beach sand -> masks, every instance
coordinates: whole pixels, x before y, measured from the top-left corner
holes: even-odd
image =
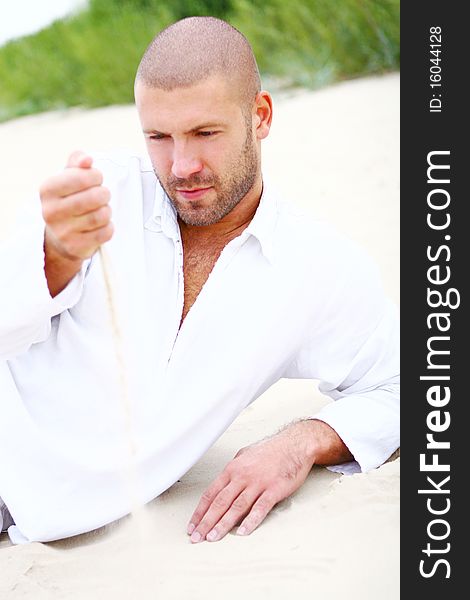
[[[195,466],[184,477],[137,515],[88,534],[52,543],[12,546],[5,534],[0,537],[0,599],[32,598],[36,600],[155,599],[283,599],[288,596],[298,599],[398,600],[399,596],[399,458],[370,473],[343,476],[315,466],[301,490],[277,506],[258,529],[248,538],[230,534],[220,542],[191,545],[185,532],[186,524],[203,491],[241,447],[269,435],[293,419],[311,415],[328,401],[320,395],[314,382],[282,380],[251,405]],[[399,222],[398,196],[399,182],[399,76],[394,74],[342,83],[316,92],[298,91],[275,98],[273,129],[263,148],[264,172],[270,180],[306,210],[331,221],[366,248],[379,265],[387,292],[398,304]],[[87,111],[76,109],[23,118],[0,126],[2,177],[2,202],[0,206],[0,237],[6,234],[23,199],[32,194],[43,178],[61,169],[70,151],[80,147],[90,152],[118,146],[145,152],[134,107],[113,107]]]

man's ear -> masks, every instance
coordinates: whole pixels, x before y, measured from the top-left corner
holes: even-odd
[[[260,91],[257,95],[255,101],[254,108],[253,108],[255,120],[255,131],[257,139],[261,140],[267,137],[270,130],[272,119],[272,99],[269,93],[265,91]]]

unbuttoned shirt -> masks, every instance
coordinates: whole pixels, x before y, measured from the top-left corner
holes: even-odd
[[[94,255],[61,293],[51,298],[44,272],[44,227],[39,198],[32,202],[13,238],[5,243],[1,251],[0,346],[0,376],[2,432],[0,436],[0,494],[12,513],[19,531],[29,541],[45,541],[75,535],[104,525],[130,512],[134,503],[150,501],[179,479],[227,429],[240,412],[282,377],[319,380],[319,390],[334,400],[312,416],[329,424],[345,442],[363,472],[380,466],[399,446],[398,331],[396,307],[385,297],[377,268],[357,245],[326,223],[300,213],[265,184],[257,212],[245,231],[226,245],[180,329],[184,301],[183,248],[176,212],[156,179],[148,159],[121,152],[95,158],[95,166],[104,173],[104,184],[110,189],[115,234],[104,248],[113,297],[110,305],[99,251]]]

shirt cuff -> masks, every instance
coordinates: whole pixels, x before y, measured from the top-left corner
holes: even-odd
[[[351,475],[362,472],[360,465],[357,461],[351,461],[349,462],[343,463],[339,465],[332,465],[325,467],[329,470],[333,472],[338,473],[345,475]]]
[[[354,457],[354,461],[329,467],[332,471],[350,474],[369,471],[382,465],[400,445],[399,432],[399,406],[398,385],[393,393],[388,389],[378,389],[359,395],[345,396],[324,406],[320,411],[310,418],[321,420],[327,424],[337,433]]]
[[[80,270],[72,279],[63,290],[52,299],[51,309],[54,316],[72,307],[77,303],[81,296],[83,289],[86,273],[91,261],[91,257],[83,262]]]

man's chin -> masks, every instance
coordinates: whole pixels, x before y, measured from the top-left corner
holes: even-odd
[[[218,216],[201,214],[196,210],[189,211],[185,210],[182,211],[177,209],[177,213],[179,218],[185,225],[192,226],[208,226],[217,223],[220,219]]]
[[[218,222],[223,216],[215,212],[208,207],[204,205],[202,201],[183,201],[171,198],[172,203],[177,213],[180,220],[187,225],[194,226],[205,226],[212,225]]]

